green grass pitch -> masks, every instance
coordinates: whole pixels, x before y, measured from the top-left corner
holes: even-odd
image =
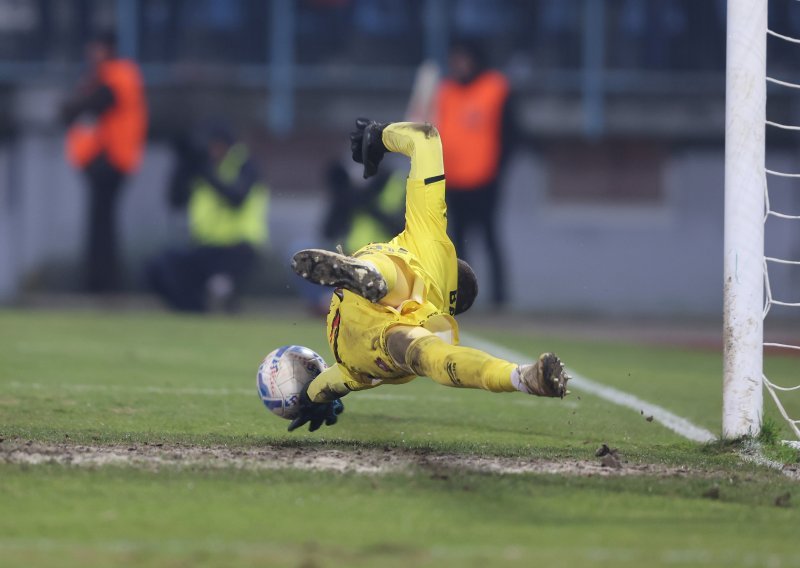
[[[425,379],[348,396],[339,425],[314,433],[284,431],[288,423],[268,414],[257,398],[254,373],[262,357],[277,345],[304,343],[330,359],[321,322],[306,319],[181,317],[158,313],[0,311],[0,556],[1,566],[465,566],[799,566],[796,538],[800,521],[800,484],[777,472],[743,462],[729,447],[691,444],[647,417],[577,391],[563,401],[444,388]],[[4,447],[29,441],[48,445],[225,447],[235,449],[287,447],[304,454],[330,449],[353,452],[389,449],[419,456],[443,454],[595,462],[594,451],[602,442],[619,449],[628,463],[670,469],[671,475],[595,476],[554,474],[505,474],[413,465],[408,471],[368,474],[282,469],[188,466],[141,467],[3,463]],[[482,330],[481,336],[531,356],[551,348],[580,373],[654,402],[715,432],[719,431],[721,362],[718,352],[547,337],[538,332]],[[798,358],[769,358],[769,375],[789,385],[800,377]],[[789,451],[777,452],[780,458],[797,460]],[[800,416],[800,405],[792,401],[790,410]]]

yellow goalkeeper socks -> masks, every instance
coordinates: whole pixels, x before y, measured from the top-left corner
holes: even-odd
[[[438,383],[449,386],[481,389],[494,392],[512,392],[517,390],[511,380],[512,373],[518,368],[516,364],[497,358],[476,349],[451,345],[435,335],[425,335],[414,340],[407,349],[405,359],[406,363],[416,374],[429,376]]]
[[[405,122],[391,123],[383,130],[382,139],[384,145],[390,151],[403,154],[411,158],[411,168],[409,174],[409,180],[422,180],[444,175],[441,141],[438,132],[435,127],[429,124]]]

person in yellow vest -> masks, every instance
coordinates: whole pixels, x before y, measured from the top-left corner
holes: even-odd
[[[139,167],[144,150],[148,117],[143,81],[137,64],[130,60],[118,58],[116,54],[116,38],[113,33],[105,32],[99,34],[87,44],[87,56],[90,66],[89,71],[61,109],[62,119],[69,125],[66,142],[66,152],[69,162],[85,174],[89,191],[89,208],[85,258],[87,291],[94,293],[116,292],[120,286],[118,254],[117,205],[124,180]]]
[[[238,142],[227,128],[221,125],[214,125],[208,131],[204,148],[189,159],[180,160],[172,183],[170,200],[174,207],[186,206],[191,243],[188,247],[166,250],[149,263],[146,273],[149,286],[171,307],[178,310],[202,312],[208,310],[210,297],[218,296],[230,310],[235,306],[236,294],[255,263],[258,249],[266,244],[268,237],[267,212],[269,195],[245,144]]]
[[[329,167],[327,174],[327,185],[329,192],[329,208],[322,226],[322,237],[327,242],[342,245],[346,252],[351,253],[371,242],[384,242],[402,229],[405,199],[404,178],[399,171],[381,172],[368,180],[354,179],[354,176],[338,161]]]
[[[350,256],[321,249],[302,249],[292,257],[292,270],[307,281],[333,289],[325,332],[336,363],[321,373],[301,391],[299,416],[290,423],[289,432],[309,423],[309,431],[335,424],[344,407],[340,399],[351,392],[375,388],[385,384],[404,384],[424,375],[444,386],[481,389],[493,392],[519,392],[544,397],[565,397],[569,378],[560,359],[554,353],[543,353],[534,363],[522,364],[507,361],[476,349],[459,346],[457,316],[470,308],[478,292],[477,279],[468,264],[456,256],[456,250],[447,234],[447,208],[445,202],[445,170],[439,133],[431,124],[404,122],[382,124],[359,118],[350,139],[354,161],[364,164],[364,177],[373,176],[387,151],[410,157],[410,169],[406,184],[405,228],[389,242],[368,244]]]
[[[435,103],[435,122],[442,138],[444,164],[448,172],[447,203],[450,214],[449,225],[454,244],[460,256],[468,259],[473,246],[467,246],[467,234],[471,229],[479,232],[488,252],[492,282],[492,299],[495,306],[506,303],[506,269],[496,221],[500,190],[500,176],[505,159],[509,153],[514,127],[509,96],[509,83],[501,72],[486,68],[484,55],[480,46],[474,42],[460,41],[452,45],[449,57],[450,77],[441,82]]]

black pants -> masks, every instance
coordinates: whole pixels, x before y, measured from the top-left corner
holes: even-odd
[[[489,258],[492,284],[492,301],[496,306],[506,303],[506,274],[502,248],[497,237],[496,214],[498,202],[498,182],[493,182],[477,189],[465,190],[455,187],[448,187],[446,195],[448,210],[448,228],[459,258],[469,261],[469,255],[467,247],[467,231],[477,230],[484,241]]]
[[[118,291],[120,287],[120,272],[118,254],[118,240],[117,205],[125,175],[110,164],[104,156],[100,156],[88,165],[84,171],[88,183],[89,199],[88,231],[86,236],[85,265],[86,288],[89,293],[102,293]]]
[[[174,310],[201,312],[207,310],[206,285],[210,278],[217,274],[226,274],[233,280],[235,289],[239,289],[254,263],[256,257],[254,248],[248,244],[243,243],[227,247],[196,246],[183,249],[167,250],[151,260],[146,268],[146,277],[150,288],[155,292]]]

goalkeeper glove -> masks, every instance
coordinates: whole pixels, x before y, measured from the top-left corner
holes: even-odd
[[[300,393],[300,408],[298,416],[289,424],[288,431],[291,432],[309,422],[309,432],[313,432],[321,427],[323,423],[329,426],[334,425],[337,421],[339,416],[344,410],[344,406],[340,399],[336,399],[330,402],[324,403],[315,403],[311,401],[305,389]]]
[[[377,172],[379,164],[387,150],[382,141],[382,132],[389,123],[378,123],[365,118],[358,118],[356,121],[356,130],[350,133],[352,157],[355,162],[363,164],[364,168],[363,177],[366,179],[375,175]]]

